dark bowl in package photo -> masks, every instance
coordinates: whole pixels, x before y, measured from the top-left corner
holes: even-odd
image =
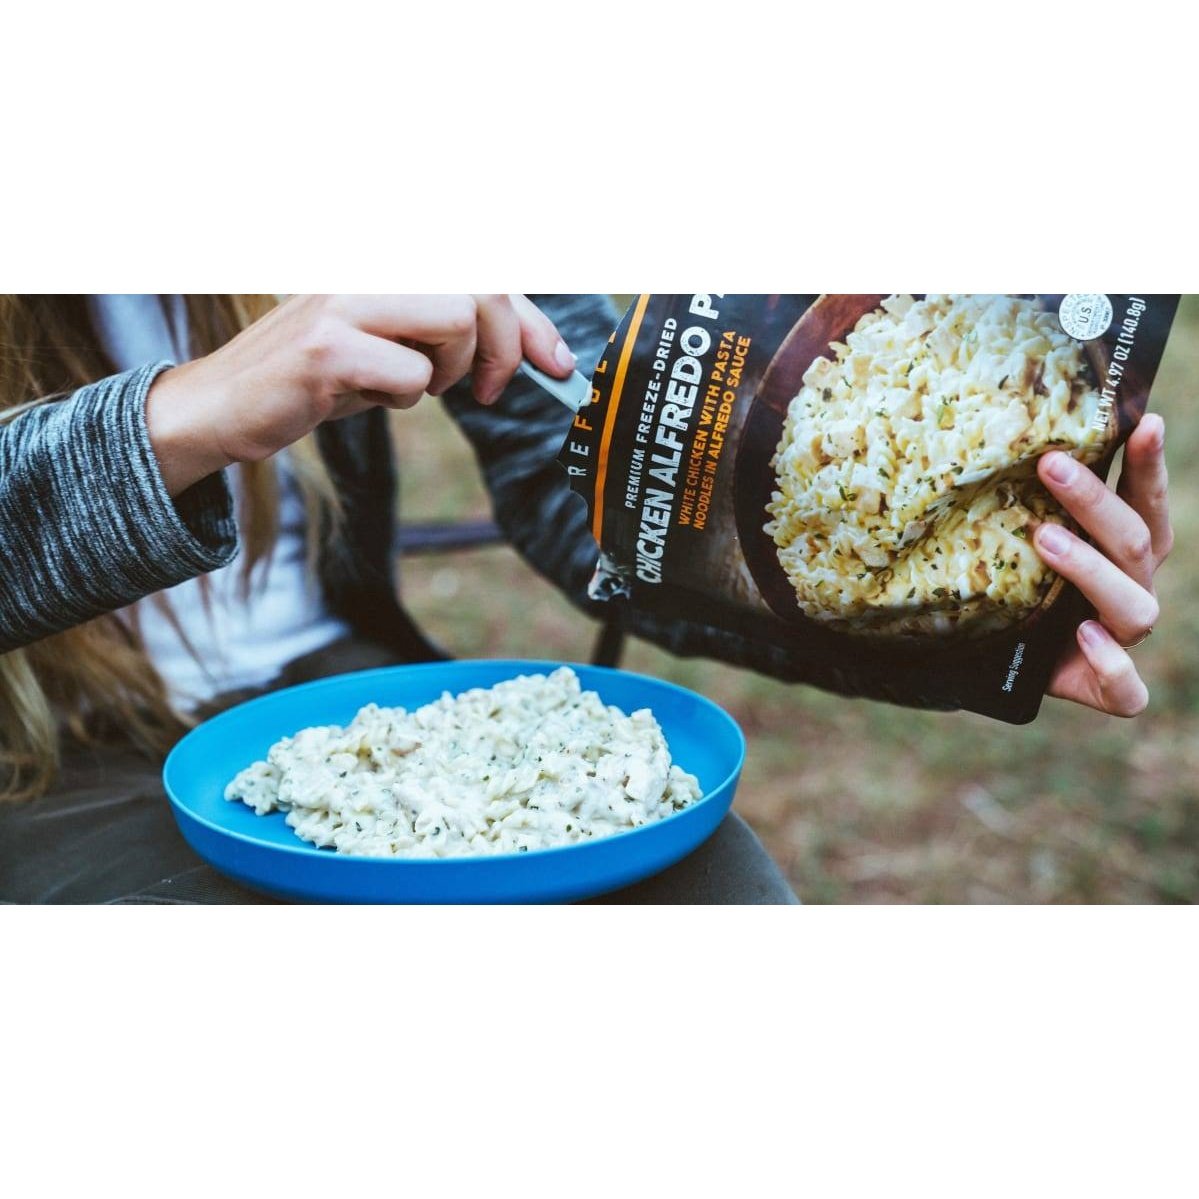
[[[1035,718],[1053,668],[1088,609],[1081,595],[1045,565],[1031,541],[1038,524],[1051,520],[1081,531],[1038,479],[1036,460],[1050,450],[1063,450],[1105,479],[1115,454],[1145,411],[1179,296],[1070,293],[1058,295],[893,294],[729,295],[702,294],[637,296],[610,340],[592,378],[591,402],[579,411],[559,458],[584,500],[600,555],[591,595],[667,617],[695,621],[784,648],[796,663],[795,679],[841,693],[936,710],[966,709],[1017,724]]]

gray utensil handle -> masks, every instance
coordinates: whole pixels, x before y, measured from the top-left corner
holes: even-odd
[[[589,380],[577,371],[564,380],[555,379],[541,371],[526,360],[521,360],[518,370],[536,383],[551,396],[576,413],[590,401],[591,386]]]

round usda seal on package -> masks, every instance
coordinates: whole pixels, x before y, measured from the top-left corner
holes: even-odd
[[[1071,337],[1083,341],[1094,340],[1103,335],[1111,325],[1113,313],[1112,304],[1106,294],[1071,293],[1064,296],[1059,311],[1059,320],[1063,330]]]

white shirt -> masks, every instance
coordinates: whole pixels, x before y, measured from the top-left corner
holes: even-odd
[[[247,599],[241,593],[242,562],[238,560],[205,576],[209,592],[206,603],[197,578],[163,592],[191,650],[159,605],[148,598],[137,605],[137,617],[148,655],[166,682],[175,703],[187,710],[222,692],[266,685],[292,660],[327,645],[350,632],[347,624],[329,613],[318,582],[306,568],[305,508],[286,451],[274,457],[279,483],[278,537],[271,557],[255,566]],[[154,295],[89,295],[90,318],[107,354],[122,372],[161,358],[178,363],[188,360],[186,307],[181,296],[164,297],[165,305]],[[239,467],[232,467],[228,474],[240,526]]]

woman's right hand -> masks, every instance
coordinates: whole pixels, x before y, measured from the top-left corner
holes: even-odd
[[[574,368],[574,358],[551,323],[526,297],[515,295],[367,295],[321,296],[293,296],[214,353],[163,373],[152,386],[146,404],[147,427],[167,489],[175,496],[208,475],[234,463],[263,460],[300,439],[324,421],[342,418],[377,404],[399,409],[413,405],[425,393],[439,395],[470,372],[475,396],[484,404],[497,399],[524,356],[547,373],[562,379]]]

